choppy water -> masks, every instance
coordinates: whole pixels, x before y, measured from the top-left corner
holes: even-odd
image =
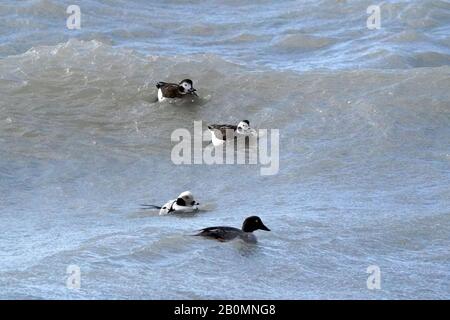
[[[82,12],[82,29],[66,30],[66,8],[72,1],[33,0],[23,1],[2,0],[0,10],[0,298],[136,298],[140,299],[249,298],[299,299],[322,298],[427,298],[450,298],[450,3],[446,1],[381,1],[382,29],[368,31],[366,24],[368,1],[199,1],[78,1]],[[248,118],[256,128],[280,128],[280,172],[273,176],[260,176],[258,166],[208,165],[175,166],[170,160],[170,133],[177,128],[193,129],[193,121],[232,122]],[[205,241],[188,236],[198,228],[220,224],[240,226],[244,217],[257,213],[273,232],[258,232],[259,245]],[[188,217],[163,217],[139,209],[139,203],[162,203],[189,188],[207,211]],[[193,78],[202,100],[185,104],[154,104],[155,81]],[[81,290],[66,288],[66,267],[73,264],[81,268]],[[381,270],[381,290],[367,290],[367,266],[376,264]]]

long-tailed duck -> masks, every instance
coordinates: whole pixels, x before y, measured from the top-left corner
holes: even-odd
[[[179,84],[173,83],[159,82],[155,85],[158,89],[158,100],[159,102],[163,101],[167,98],[182,98],[188,95],[192,95],[197,96],[196,89],[193,88],[193,84],[192,80],[188,79],[183,79]]]
[[[222,242],[231,240],[239,238],[247,242],[257,243],[257,239],[253,233],[253,231],[257,230],[261,230],[270,231],[270,229],[266,227],[258,216],[253,216],[246,218],[242,225],[242,229],[231,227],[212,227],[201,229],[199,233],[194,236],[201,236],[217,240]]]
[[[171,200],[162,206],[150,205],[141,205],[145,209],[151,209],[149,208],[159,209],[159,215],[165,215],[175,213],[190,213],[198,211],[198,207],[199,203],[195,201],[193,196],[190,191],[185,191],[179,195],[177,199]]]
[[[236,138],[241,136],[245,136],[256,135],[256,130],[251,128],[248,120],[241,120],[237,125],[221,124],[214,124],[208,125],[208,129],[210,130],[212,138],[212,142],[214,146],[218,146],[222,144],[227,140]]]

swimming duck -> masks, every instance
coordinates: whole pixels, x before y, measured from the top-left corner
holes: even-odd
[[[242,120],[237,125],[223,124],[214,124],[208,125],[208,128],[211,133],[212,138],[212,142],[214,146],[218,146],[226,142],[227,139],[232,139],[247,136],[256,135],[256,131],[251,128],[248,120]]]
[[[190,213],[198,211],[198,207],[199,203],[195,201],[193,196],[190,191],[185,191],[178,196],[177,199],[171,200],[162,206],[148,205],[142,205],[144,209],[148,209],[152,208],[159,209],[159,215],[165,215],[175,213],[175,214],[180,213]]]
[[[158,100],[159,102],[163,101],[167,98],[182,98],[188,95],[192,95],[197,96],[196,89],[193,88],[193,84],[192,80],[188,79],[183,79],[179,84],[173,83],[159,82],[155,85],[158,89]]]
[[[231,227],[225,227],[221,226],[217,227],[212,227],[201,229],[199,233],[194,236],[201,236],[217,240],[222,242],[231,240],[239,238],[247,242],[257,243],[257,239],[253,233],[253,231],[257,230],[261,230],[270,231],[270,229],[265,226],[262,221],[258,216],[253,216],[246,218],[242,225],[242,229]]]

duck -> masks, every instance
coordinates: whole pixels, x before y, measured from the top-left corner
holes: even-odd
[[[159,209],[159,215],[163,215],[183,213],[190,213],[197,212],[199,203],[193,199],[194,197],[191,191],[183,191],[176,199],[170,200],[162,206],[150,205],[142,204],[143,209],[149,209],[153,208],[155,209]]]
[[[236,239],[240,239],[246,242],[255,243],[257,242],[257,237],[252,233],[257,230],[272,231],[264,225],[260,217],[256,216],[250,216],[245,219],[241,229],[226,226],[210,227],[198,230],[200,232],[193,236],[200,236],[216,240],[223,242],[232,240]]]
[[[193,86],[193,81],[190,79],[183,79],[179,84],[173,83],[159,82],[155,85],[158,89],[158,101],[161,102],[169,98],[171,99],[176,98],[182,98],[187,96],[191,96],[193,95],[198,97],[196,90]]]
[[[208,125],[208,128],[211,133],[212,141],[214,146],[219,146],[226,142],[227,140],[241,137],[250,136],[256,136],[256,130],[250,127],[250,123],[249,120],[241,120],[237,125],[225,124],[212,124]]]

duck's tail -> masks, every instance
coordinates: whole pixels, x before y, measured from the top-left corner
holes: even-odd
[[[156,86],[158,89],[165,85],[165,82],[158,82],[156,85]]]
[[[159,210],[163,208],[160,206],[145,204],[141,204],[140,207],[141,205],[141,209],[145,210],[146,209],[157,209]]]
[[[190,236],[200,236],[204,235],[203,233],[205,229],[199,229],[194,231],[197,233],[193,234],[190,234]]]

